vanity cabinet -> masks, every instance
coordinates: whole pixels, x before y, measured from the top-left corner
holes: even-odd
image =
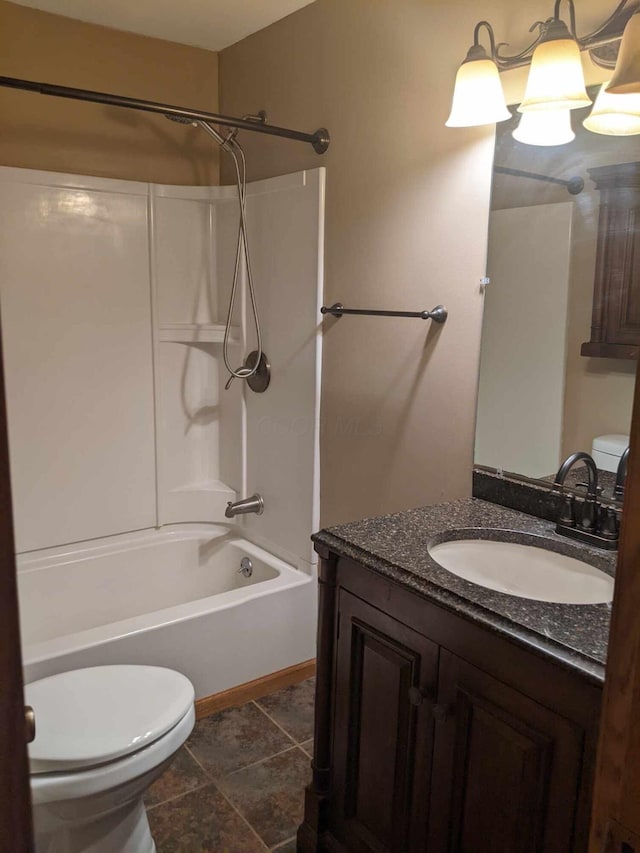
[[[359,853],[575,853],[587,850],[590,799],[601,691],[600,686],[572,670],[427,599],[405,586],[387,579],[349,559],[326,551],[320,565],[320,614],[314,779],[306,794],[305,820],[298,833],[299,851],[352,851]]]
[[[591,168],[588,172],[600,194],[600,206],[591,331],[590,340],[582,344],[581,352],[582,356],[637,359],[640,349],[640,162]]]

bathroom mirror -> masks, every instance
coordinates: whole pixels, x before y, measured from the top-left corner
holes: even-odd
[[[629,436],[636,367],[635,358],[594,357],[583,353],[591,339],[598,235],[602,189],[597,189],[598,167],[636,163],[640,171],[640,147],[637,136],[613,137],[589,132],[581,125],[590,108],[570,112],[575,140],[562,146],[545,147],[522,144],[511,135],[522,117],[514,105],[511,120],[497,124],[487,267],[489,282],[484,288],[484,312],[474,464],[535,479],[552,479],[562,460],[577,449],[592,452],[595,440],[603,436]],[[601,484],[610,496],[615,479],[615,458],[606,465],[601,463]],[[598,90],[589,90],[594,100]]]

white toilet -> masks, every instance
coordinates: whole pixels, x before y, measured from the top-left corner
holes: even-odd
[[[145,792],[168,766],[192,730],[195,718],[193,685],[186,677],[172,670],[158,667],[121,665],[96,667],[65,672],[25,685],[25,701],[35,709],[36,738],[29,746],[32,801],[37,853],[156,853],[143,802]]]
[[[591,455],[596,463],[597,468],[601,470],[613,473],[617,472],[621,457],[626,449],[629,445],[630,439],[629,435],[615,434],[601,435],[593,439]]]

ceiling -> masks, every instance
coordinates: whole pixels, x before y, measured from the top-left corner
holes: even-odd
[[[230,45],[311,3],[314,0],[133,0],[35,0],[13,0],[23,5],[87,22],[203,48],[217,52]]]

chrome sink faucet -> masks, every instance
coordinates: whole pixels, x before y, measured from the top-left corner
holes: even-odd
[[[253,513],[260,515],[264,512],[264,501],[260,494],[255,494],[250,497],[234,502],[228,502],[225,512],[225,518],[233,518],[238,515]]]
[[[609,550],[617,549],[619,522],[615,508],[603,506],[599,501],[598,471],[595,461],[587,452],[576,452],[567,457],[560,467],[555,477],[553,489],[563,495],[565,480],[571,469],[581,461],[586,465],[588,473],[587,494],[582,501],[571,495],[565,495],[556,526],[557,533]]]

